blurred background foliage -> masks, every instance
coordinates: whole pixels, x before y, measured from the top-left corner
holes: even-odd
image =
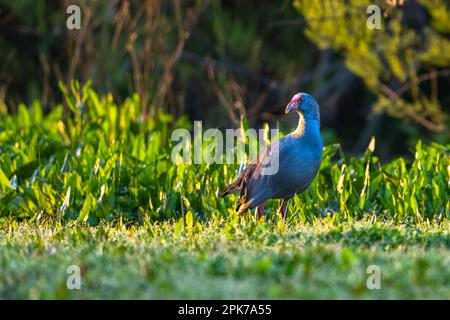
[[[140,116],[145,119],[154,118],[161,112],[173,115],[173,121],[185,115],[192,120],[204,120],[204,127],[237,127],[241,115],[247,118],[250,126],[259,127],[265,122],[287,131],[297,119],[282,118],[285,105],[295,92],[304,91],[312,93],[321,105],[323,136],[326,143],[340,142],[349,154],[359,154],[364,151],[372,135],[377,137],[377,154],[382,160],[411,152],[418,139],[449,143],[450,65],[450,6],[447,0],[362,0],[270,1],[203,0],[91,1],[0,0],[0,115],[9,112],[16,113],[20,102],[29,104],[38,99],[47,114],[63,97],[58,81],[68,86],[73,78],[85,83],[91,79],[93,88],[102,96],[110,92],[119,105],[136,91],[141,105]],[[71,4],[79,4],[82,12],[82,29],[69,31],[66,26],[66,7]],[[382,13],[380,30],[366,28],[367,6],[378,4]],[[64,113],[71,112],[66,100]]]

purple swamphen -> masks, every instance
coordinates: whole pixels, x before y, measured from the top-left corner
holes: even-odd
[[[253,162],[241,173],[237,179],[226,187],[221,194],[221,198],[230,193],[240,193],[240,199],[236,210],[240,214],[246,213],[250,209],[257,207],[257,215],[261,216],[264,210],[264,203],[269,199],[282,199],[279,211],[284,218],[288,199],[308,188],[318,172],[322,159],[322,142],[320,134],[320,122],[319,105],[313,97],[306,93],[296,93],[286,108],[285,113],[296,111],[299,116],[298,126],[295,131],[275,141]],[[264,172],[269,166],[278,170],[268,170]]]

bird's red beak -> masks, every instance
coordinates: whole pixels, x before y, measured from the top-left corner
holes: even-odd
[[[285,114],[287,114],[293,111],[298,111],[297,100],[292,100],[287,106],[285,112]]]

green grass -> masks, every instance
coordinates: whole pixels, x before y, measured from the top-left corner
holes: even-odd
[[[258,220],[252,215],[241,217],[235,215],[236,196],[221,200],[218,194],[237,172],[237,165],[173,165],[170,156],[173,145],[169,138],[173,128],[190,128],[187,119],[172,120],[168,114],[144,120],[139,116],[139,100],[135,95],[117,107],[110,95],[100,98],[87,86],[81,89],[75,82],[69,92],[64,88],[68,112],[59,104],[45,117],[38,102],[28,108],[20,104],[16,114],[0,114],[0,298],[382,298],[450,298],[450,146],[418,143],[410,159],[399,158],[381,165],[370,147],[361,157],[346,159],[338,145],[325,146],[320,173],[308,190],[290,202],[286,221],[276,215],[277,201],[268,202],[265,218]],[[74,264],[82,268],[82,290],[67,290],[67,267]],[[369,290],[366,285],[370,264],[381,268],[381,290]]]
[[[62,227],[12,223],[3,229],[0,241],[0,298],[64,299],[133,298],[139,299],[188,298],[226,298],[230,299],[269,298],[306,299],[329,298],[385,299],[402,298],[450,298],[450,239],[447,226],[432,226],[420,228],[364,220],[354,224],[336,224],[329,221],[319,222],[313,225],[297,224],[281,227],[281,220],[255,222],[253,218],[237,218],[205,223],[191,229],[187,228],[178,234],[171,223],[167,222],[141,227],[108,226],[92,228],[71,224]],[[81,266],[82,277],[81,290],[68,290],[66,268],[73,264]],[[379,265],[381,273],[381,289],[368,290],[366,283],[368,278],[367,269],[369,265]],[[232,233],[223,231],[233,229]]]

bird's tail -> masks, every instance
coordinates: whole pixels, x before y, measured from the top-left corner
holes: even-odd
[[[241,198],[242,196],[242,192],[246,193],[247,192],[246,187],[247,182],[252,173],[256,166],[255,164],[250,164],[241,172],[240,173],[237,179],[231,183],[221,192],[220,197],[224,197],[229,194],[232,193],[237,193],[241,192]]]
[[[238,179],[229,184],[220,194],[220,197],[224,197],[231,193],[236,193],[238,192],[240,187],[239,185],[241,181],[241,180],[239,177]]]
[[[230,191],[230,186],[232,185],[228,185],[220,194],[221,199],[222,198],[228,195]]]

